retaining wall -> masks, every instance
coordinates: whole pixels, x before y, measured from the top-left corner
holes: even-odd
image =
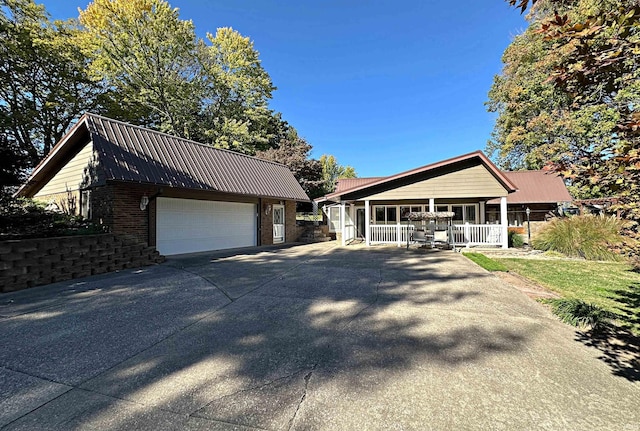
[[[0,241],[0,292],[8,292],[51,283],[124,269],[150,265],[164,260],[153,247],[149,247],[134,237],[109,234],[32,239]]]

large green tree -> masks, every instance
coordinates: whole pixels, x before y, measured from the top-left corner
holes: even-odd
[[[319,160],[322,167],[323,189],[325,194],[335,191],[337,180],[343,178],[357,178],[357,173],[353,167],[340,165],[334,155],[322,155]]]
[[[258,53],[249,39],[230,28],[220,28],[215,35],[207,34],[207,41],[196,37],[193,23],[179,18],[178,9],[172,8],[165,0],[95,0],[79,15],[84,31],[79,40],[90,60],[90,71],[96,79],[101,79],[120,96],[119,105],[111,107],[115,117],[129,116],[128,120],[218,147],[250,154],[278,144],[276,133],[277,121],[268,106],[274,87],[268,74],[261,66]]]
[[[640,6],[637,0],[538,0],[528,13],[529,26],[507,49],[503,58],[505,66],[502,74],[496,78],[490,93],[489,109],[499,113],[493,138],[488,147],[502,166],[509,168],[546,166],[562,173],[572,184],[578,196],[610,195],[620,197],[619,208],[627,218],[640,220],[639,196],[640,167]],[[531,5],[527,0],[506,0],[524,10]]]
[[[29,0],[0,0],[0,128],[2,152],[0,159],[2,175],[2,187],[19,183],[25,172],[42,158],[62,136],[71,123],[84,111],[93,109],[100,104],[102,92],[98,85],[86,74],[86,59],[74,41],[78,31],[72,23],[51,20],[44,7]]]

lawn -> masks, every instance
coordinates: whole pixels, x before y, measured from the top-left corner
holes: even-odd
[[[511,271],[527,278],[567,298],[576,298],[599,306],[620,316],[618,323],[640,337],[640,274],[632,271],[630,265],[618,262],[601,262],[570,260],[556,260],[501,258],[495,258],[494,260],[504,265]]]

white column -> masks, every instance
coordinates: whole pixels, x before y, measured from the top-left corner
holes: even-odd
[[[502,248],[504,249],[508,248],[508,227],[507,204],[507,197],[501,197],[500,202],[500,214],[502,241]]]
[[[313,213],[314,226],[318,226],[319,225],[318,218],[318,203],[315,201],[313,201],[312,205],[313,205],[312,209]]]
[[[479,218],[479,223],[481,224],[485,224],[486,222],[486,216],[485,201],[480,201],[479,204],[479,213],[480,211]]]
[[[340,207],[340,213],[341,235],[341,245],[344,246],[346,245],[346,204],[341,202]]]
[[[433,198],[429,198],[429,212],[435,212],[435,199]]]
[[[370,202],[369,200],[365,200],[365,242],[366,246],[370,246]]]

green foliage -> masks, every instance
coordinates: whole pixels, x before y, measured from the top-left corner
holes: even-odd
[[[0,91],[0,135],[4,136],[2,160],[2,187],[20,182],[25,170],[35,165],[62,136],[71,123],[84,111],[93,109],[100,105],[102,98],[100,85],[91,80],[86,71],[86,59],[74,41],[78,31],[72,22],[52,21],[43,6],[35,4],[32,0],[0,0]]]
[[[524,241],[521,235],[514,231],[509,231],[508,234],[508,241],[509,247],[515,247],[519,248],[524,246]]]
[[[322,175],[324,183],[323,189],[325,194],[331,193],[335,190],[338,179],[345,178],[356,178],[357,174],[354,168],[350,166],[341,166],[333,155],[322,155],[320,158],[320,162],[322,166]]]
[[[557,251],[571,257],[580,257],[589,260],[621,260],[621,255],[614,250],[620,247],[626,240],[621,233],[624,226],[624,222],[613,217],[606,217],[590,215],[562,218],[556,218],[550,221],[536,236],[532,241],[534,248],[541,250],[550,250]]]
[[[5,197],[0,203],[0,240],[29,238],[80,235],[103,233],[103,228],[80,217],[46,210],[42,203],[29,199],[14,199]]]
[[[320,162],[309,157],[312,147],[303,138],[299,137],[295,129],[289,126],[286,137],[282,138],[278,147],[262,151],[256,152],[256,157],[280,163],[286,165],[291,171],[309,197],[312,199],[323,195],[322,187],[324,183],[322,177],[322,168]]]
[[[215,35],[207,34],[207,41],[197,38],[193,22],[179,19],[178,9],[172,8],[165,0],[95,0],[79,15],[83,30],[78,39],[90,61],[89,69],[95,80],[101,80],[118,95],[118,103],[109,114],[135,123],[157,128],[168,133],[206,143],[216,147],[249,154],[279,145],[278,118],[268,107],[268,100],[275,89],[268,74],[262,67],[252,41],[230,28],[219,28]]]
[[[611,321],[616,315],[596,305],[585,302],[579,299],[573,298],[570,299],[562,298],[560,299],[548,299],[545,302],[551,305],[552,311],[564,322],[573,326],[580,327],[589,327],[595,331],[599,331],[610,325]]]
[[[638,1],[620,0],[549,0],[534,2],[523,0],[506,0],[523,11],[536,2],[528,16],[529,26],[505,51],[503,73],[495,79],[489,96],[488,109],[499,114],[493,137],[487,148],[502,166],[508,168],[539,167],[548,163],[552,169],[561,172],[579,198],[606,196],[619,196],[617,209],[627,219],[640,221],[640,5]]]
[[[463,255],[485,269],[489,271],[497,271],[504,272],[508,271],[507,267],[501,263],[491,259],[484,255],[480,253],[463,253]]]
[[[576,298],[595,305],[617,315],[617,323],[630,330],[636,335],[640,335],[640,304],[638,300],[638,289],[640,285],[640,274],[633,272],[631,266],[625,262],[599,262],[580,260],[554,259],[538,259],[496,258],[499,262],[503,263],[509,270],[529,279],[557,293],[566,298]]]

